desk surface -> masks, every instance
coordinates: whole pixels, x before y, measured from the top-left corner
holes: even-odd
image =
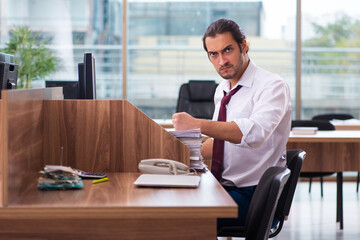
[[[360,130],[360,120],[358,119],[350,119],[346,120],[334,120],[330,121],[335,127],[336,130]]]
[[[301,135],[295,134],[297,135],[290,133],[290,134],[288,142],[352,142],[356,143],[356,142],[360,143],[360,131],[351,131],[341,130],[337,130],[335,131],[317,131],[317,133],[313,135]]]
[[[31,218],[45,216],[50,217],[61,217],[66,217],[68,214],[82,216],[85,212],[87,217],[106,218],[110,216],[123,218],[128,216],[141,218],[150,216],[162,217],[166,215],[168,217],[190,217],[195,215],[199,217],[237,217],[237,205],[210,173],[206,172],[201,175],[200,187],[196,188],[144,188],[136,187],[133,183],[139,175],[139,173],[112,173],[108,174],[110,181],[93,185],[90,180],[84,180],[84,188],[80,190],[52,191],[39,191],[36,186],[37,179],[36,177],[16,200],[7,208],[0,209],[0,216],[11,212],[10,218],[17,218],[15,208],[25,209],[32,212]],[[138,215],[133,215],[135,211]]]
[[[154,240],[165,239],[188,240],[197,239],[215,239],[217,217],[237,217],[237,205],[210,173],[206,172],[201,175],[200,187],[196,188],[144,188],[136,187],[133,183],[140,173],[112,173],[108,174],[110,181],[93,185],[90,180],[85,180],[83,190],[51,191],[41,191],[36,188],[37,176],[33,178],[28,187],[14,202],[7,207],[0,208],[0,219],[4,224],[0,224],[0,239],[27,239],[31,236],[37,239],[48,239],[57,240],[68,239],[72,240],[85,239],[89,240],[142,239]]]

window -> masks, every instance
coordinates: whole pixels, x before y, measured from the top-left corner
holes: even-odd
[[[360,53],[359,48],[360,44],[359,40],[360,36],[360,10],[354,7],[357,2],[355,0],[333,1],[321,0],[317,1],[303,0],[302,13],[303,18],[302,23],[302,90],[302,119],[311,119],[314,115],[326,113],[350,113],[358,119],[360,115],[360,107],[358,103],[360,102]]]
[[[146,1],[128,1],[128,20],[129,24],[128,37],[130,41],[128,47],[128,70],[127,74],[128,90],[128,99],[152,118],[170,118],[175,111],[179,88],[181,84],[195,79],[210,79],[218,82],[222,80],[209,62],[206,54],[202,47],[202,37],[208,25],[219,18],[229,18],[237,22],[244,30],[250,43],[249,56],[256,64],[270,71],[280,74],[289,83],[294,93],[295,81],[295,59],[294,54],[296,1],[290,4],[285,0],[274,3],[270,1],[193,1],[189,0],[183,1],[161,1],[154,3]],[[288,10],[279,18],[278,9],[282,9],[285,4]]]
[[[33,87],[45,87],[45,80],[78,80],[77,63],[82,61],[83,53],[88,51],[94,53],[96,60],[97,86],[97,98],[121,98],[122,96],[121,42],[122,34],[122,1],[111,1],[107,0],[97,1],[79,0],[73,1],[55,0],[51,1],[43,0],[0,0],[0,7],[1,11],[0,16],[1,21],[0,36],[0,48],[3,48],[9,37],[9,32],[14,25],[24,25],[29,26],[31,30],[40,34],[44,39],[48,40],[52,48],[56,50],[58,55],[61,59],[62,65],[58,72],[44,79],[33,83]]]

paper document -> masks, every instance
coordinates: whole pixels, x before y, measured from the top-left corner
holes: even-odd
[[[201,133],[199,127],[198,129],[182,130],[178,130],[170,129],[167,131],[173,135],[178,138],[181,137],[186,137],[199,138],[201,137]]]
[[[291,131],[292,131],[292,134],[297,135],[313,135],[317,133],[318,129],[317,127],[293,127]]]

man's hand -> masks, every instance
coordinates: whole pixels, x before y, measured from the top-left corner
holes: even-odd
[[[228,141],[234,143],[240,143],[243,136],[239,128],[235,122],[224,122],[214,121],[202,119],[198,119],[193,117],[187,113],[183,112],[173,114],[173,123],[175,130],[184,130],[195,129],[200,128],[201,133],[213,138]]]
[[[174,113],[172,117],[173,123],[175,130],[182,130],[195,129],[200,128],[200,126],[199,119],[197,119],[185,112],[182,112],[178,113]]]

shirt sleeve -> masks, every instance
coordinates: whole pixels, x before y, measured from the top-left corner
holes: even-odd
[[[243,135],[242,141],[237,145],[241,147],[250,148],[256,148],[261,146],[271,135],[278,126],[291,105],[290,95],[288,85],[282,80],[280,79],[275,81],[269,81],[272,83],[264,86],[254,94],[252,101],[254,104],[249,117],[241,117],[234,119],[234,121],[240,129]]]

